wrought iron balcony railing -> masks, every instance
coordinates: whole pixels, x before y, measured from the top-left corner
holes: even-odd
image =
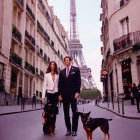
[[[38,74],[38,68],[36,68],[36,74]]]
[[[113,42],[114,48],[114,52],[117,52],[126,48],[131,47],[132,47],[133,45],[135,50],[135,47],[139,48],[138,45],[139,47],[140,41],[140,30],[132,33],[130,33],[114,40]],[[136,44],[136,46],[135,46],[134,45]]]
[[[38,29],[41,33],[44,38],[47,42],[49,45],[50,43],[50,37],[49,36],[42,26],[39,21],[37,21],[37,25]]]
[[[10,54],[10,61],[16,65],[20,66],[21,68],[22,66],[22,58],[17,55],[16,53],[12,52]]]
[[[25,62],[25,68],[33,74],[35,74],[35,67],[30,64],[26,61]]]
[[[18,4],[19,3],[22,8],[24,7],[24,0],[17,0]]]
[[[27,38],[34,47],[35,45],[35,39],[30,35],[29,34],[27,30],[25,32],[25,37],[27,37]]]
[[[38,29],[42,32],[44,32],[44,29],[38,20],[37,21],[37,25]]]
[[[133,32],[133,44],[140,43],[140,29],[139,31]]]
[[[46,53],[44,53],[44,61],[47,62],[48,62]]]
[[[52,19],[51,19],[49,14],[46,8],[45,7],[45,6],[42,1],[43,0],[38,0],[40,5],[46,16],[46,18],[51,26],[53,27],[53,23]]]
[[[54,47],[54,42],[52,40],[50,45],[52,46],[50,47]]]
[[[18,29],[17,29],[15,25],[12,25],[12,36],[16,39],[21,43],[22,36]]]
[[[126,35],[121,36],[123,37],[118,38],[113,41],[114,48],[114,52],[115,52],[122,49],[126,48],[130,46],[132,46],[132,33],[130,33]]]
[[[31,9],[27,3],[26,5],[26,9],[28,12],[28,13],[35,22],[35,17]]]
[[[43,58],[43,51],[40,47],[40,54]]]
[[[140,30],[133,33],[133,50],[137,50],[135,51],[140,50]]]
[[[44,73],[41,69],[40,71],[40,75],[43,79],[44,77]]]

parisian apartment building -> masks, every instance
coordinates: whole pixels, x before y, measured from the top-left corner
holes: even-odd
[[[101,35],[101,40],[103,44],[103,47],[101,47],[101,51],[103,58],[102,62],[101,79],[102,83],[103,81],[104,93],[106,95],[108,95],[108,97],[112,97],[112,99],[116,99],[120,94],[124,93],[123,88],[124,83],[127,83],[128,86],[130,91],[133,83],[136,83],[137,86],[140,82],[140,15],[139,17],[140,9],[139,11],[140,5],[140,0],[102,0],[101,3],[102,13],[100,16],[100,21],[102,22]]]
[[[18,97],[32,98],[33,94],[35,94],[39,100],[42,96],[42,91],[43,87],[44,75],[46,72],[48,65],[50,61],[56,61],[59,68],[59,70],[64,68],[64,57],[68,55],[68,35],[60,21],[54,13],[53,11],[53,7],[49,6],[47,0],[0,0],[0,80],[4,85],[5,93],[3,97],[1,94],[1,99],[4,98],[1,103],[6,100],[11,104],[16,101]]]

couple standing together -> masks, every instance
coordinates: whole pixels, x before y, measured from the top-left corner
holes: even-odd
[[[60,71],[60,74],[58,71],[56,62],[53,61],[51,62],[50,63],[44,78],[44,83],[42,97],[42,102],[45,103],[45,93],[47,96],[47,101],[52,104],[57,105],[59,98],[59,101],[63,101],[63,106],[65,122],[67,130],[66,135],[67,136],[71,136],[69,135],[76,136],[77,136],[78,120],[76,113],[77,109],[77,99],[79,98],[81,83],[81,77],[79,68],[71,65],[72,63],[72,58],[68,56],[67,55],[64,59],[64,60],[66,67],[66,68]],[[71,105],[72,113],[72,126],[71,124],[69,110]],[[46,93],[47,90],[47,95]],[[55,119],[56,121],[56,118]]]

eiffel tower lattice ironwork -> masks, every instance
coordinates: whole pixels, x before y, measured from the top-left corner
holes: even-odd
[[[74,61],[80,68],[83,88],[86,89],[92,89],[96,88],[96,87],[95,83],[91,74],[91,69],[87,67],[85,61],[82,51],[83,46],[82,45],[80,42],[78,30],[77,26],[77,22],[76,5],[76,0],[70,0],[70,33],[69,50],[69,55],[74,59],[73,63]]]

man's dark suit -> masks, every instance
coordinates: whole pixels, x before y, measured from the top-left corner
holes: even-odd
[[[71,131],[71,125],[69,113],[70,105],[71,103],[72,113],[73,111],[72,126],[72,131],[77,132],[78,122],[77,115],[76,117],[77,105],[77,99],[75,99],[75,95],[76,93],[80,93],[81,82],[81,78],[80,71],[78,67],[71,66],[70,73],[69,71],[69,75],[67,78],[66,73],[66,68],[60,71],[59,78],[59,82],[58,86],[59,92],[62,97],[63,101],[63,105],[65,121],[66,126],[68,131]]]

